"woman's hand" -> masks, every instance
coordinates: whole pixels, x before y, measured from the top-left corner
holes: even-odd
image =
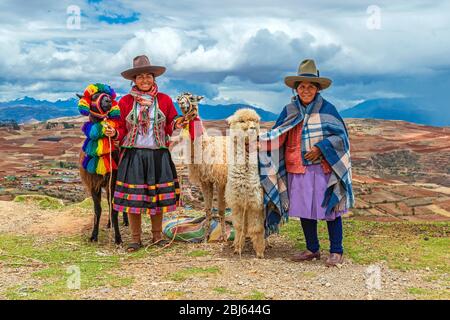
[[[116,129],[109,126],[107,126],[105,130],[105,135],[112,138],[113,137],[116,135]]]
[[[321,156],[322,155],[321,151],[318,147],[314,146],[309,152],[305,154],[305,158],[306,160],[314,162],[314,161],[318,160]]]

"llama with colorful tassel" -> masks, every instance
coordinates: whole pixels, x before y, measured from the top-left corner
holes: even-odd
[[[95,242],[98,241],[99,223],[101,215],[101,200],[102,188],[106,190],[106,194],[110,208],[110,218],[107,226],[113,225],[115,234],[115,243],[118,244],[122,243],[118,222],[118,212],[111,208],[111,195],[114,191],[117,174],[117,166],[119,159],[119,151],[115,145],[113,140],[105,134],[106,127],[116,128],[120,117],[120,110],[116,99],[116,93],[112,88],[104,84],[96,83],[88,86],[82,95],[77,95],[80,99],[78,105],[78,109],[81,114],[89,117],[89,120],[83,124],[82,128],[85,138],[80,155],[80,173],[81,179],[87,190],[92,197],[94,204],[94,226],[90,240]],[[123,214],[124,225],[128,225],[128,216]]]

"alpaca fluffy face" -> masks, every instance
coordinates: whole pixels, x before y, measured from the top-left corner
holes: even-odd
[[[253,135],[258,135],[260,130],[260,118],[256,111],[248,108],[243,108],[245,109],[240,109],[236,111],[234,115],[233,115],[227,119],[231,130],[235,131],[239,131],[243,132],[246,136]]]

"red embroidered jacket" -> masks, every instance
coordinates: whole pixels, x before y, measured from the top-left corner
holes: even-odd
[[[167,95],[163,93],[159,92],[156,97],[158,102],[159,108],[165,116],[166,120],[164,128],[165,137],[164,138],[165,147],[169,147],[170,142],[169,139],[173,132],[174,125],[174,121],[178,116],[177,112],[171,98]],[[121,98],[119,102],[120,112],[120,118],[118,122],[117,133],[114,139],[120,141],[120,146],[124,146],[125,139],[129,133],[129,129],[134,129],[127,127],[126,119],[130,112],[132,111],[134,103],[134,98],[131,94],[127,94]],[[127,145],[127,147],[132,147],[132,145]]]
[[[303,125],[303,121],[297,125],[293,128],[280,136],[278,142],[273,145],[269,142],[266,147],[266,145],[261,145],[261,150],[271,150],[276,149],[280,146],[284,144],[285,146],[285,159],[286,171],[289,173],[305,174],[306,170],[306,166],[303,165],[301,154],[301,134]],[[332,169],[326,160],[323,157],[321,161],[322,168],[325,174],[331,173]]]

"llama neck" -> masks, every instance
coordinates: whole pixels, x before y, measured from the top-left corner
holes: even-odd
[[[203,138],[207,137],[206,131],[203,125],[203,123],[201,119],[197,116],[196,118],[190,121],[189,122],[189,132],[191,141],[195,141],[196,140],[200,137],[204,137]]]
[[[197,153],[198,152],[202,152],[202,141],[206,138],[208,137],[205,129],[201,120],[197,117],[189,122],[189,130],[190,148],[190,152],[191,164],[194,163],[194,158]]]
[[[194,160],[194,156],[197,152],[198,151],[202,152],[202,147],[204,139],[208,137],[208,136],[204,127],[201,121],[199,121],[194,129],[194,133],[193,137],[191,136],[190,142],[191,154],[191,158],[192,162],[190,163],[194,163],[193,160]],[[199,132],[195,132],[195,128],[199,130]]]

